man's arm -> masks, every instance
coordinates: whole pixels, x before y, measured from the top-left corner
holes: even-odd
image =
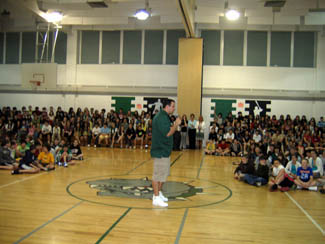
[[[174,126],[171,126],[169,131],[166,136],[169,137],[174,134],[177,128],[181,123],[181,119],[178,117],[173,125]]]

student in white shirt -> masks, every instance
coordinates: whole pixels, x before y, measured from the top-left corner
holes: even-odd
[[[309,159],[309,166],[312,168],[313,172],[313,179],[320,178],[323,176],[323,166],[321,158],[317,156],[316,152],[317,151],[313,150],[311,152],[311,157]]]
[[[296,154],[294,154],[291,156],[291,160],[286,166],[285,171],[287,175],[293,179],[295,179],[297,176],[297,171],[300,166],[301,168],[301,165],[298,160]]]
[[[294,180],[286,176],[285,171],[285,169],[278,159],[276,158],[274,161],[272,168],[272,176],[270,182],[270,186],[271,186],[269,190],[272,192],[277,191],[277,189],[280,189],[282,191],[288,191],[294,184]]]
[[[41,134],[42,132],[42,139],[48,141],[46,142],[50,144],[51,139],[52,127],[49,123],[48,121],[45,121],[42,127]]]
[[[98,143],[99,136],[101,132],[101,129],[98,124],[95,124],[95,126],[92,130],[92,138],[94,142],[94,147],[96,147]]]
[[[224,137],[228,143],[232,143],[233,139],[234,141],[235,135],[236,134],[234,134],[232,129],[230,129],[229,132],[226,133]]]
[[[262,138],[258,130],[256,130],[253,136],[253,139],[255,143],[259,143],[262,139]]]

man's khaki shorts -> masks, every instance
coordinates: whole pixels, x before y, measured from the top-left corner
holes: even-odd
[[[152,176],[153,181],[164,182],[166,182],[168,176],[170,172],[170,157],[166,158],[154,158],[153,177]]]

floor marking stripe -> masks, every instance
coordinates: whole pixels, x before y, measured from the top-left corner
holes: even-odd
[[[34,176],[24,178],[10,183],[4,184],[6,185],[2,185],[1,184],[0,189],[14,184],[18,183],[34,178],[38,177],[38,176],[46,174],[48,172],[44,172],[36,175],[32,175]]]
[[[325,234],[325,232],[317,222],[309,215],[307,211],[303,209],[303,208],[289,193],[285,192],[285,193],[292,202],[303,212],[306,216],[316,227],[316,229],[317,227],[324,236]]]
[[[127,172],[126,174],[128,175],[129,174],[144,164],[151,160],[152,159],[147,159],[149,160],[146,160],[141,163],[134,168]]]
[[[172,167],[176,162],[183,154],[184,153],[180,153],[176,158],[171,164],[170,167]]]
[[[186,208],[186,210],[185,210],[183,218],[181,224],[179,228],[179,230],[177,234],[176,239],[174,243],[174,244],[178,244],[181,236],[184,225],[188,214],[188,210],[190,209]]]
[[[119,218],[120,219],[117,219],[113,225],[101,236],[95,244],[98,244],[111,232],[116,226],[128,213],[132,208],[128,208]]]
[[[200,166],[198,170],[197,177],[195,178],[199,179],[200,172],[204,162],[205,154],[203,150],[203,155],[201,161]]]
[[[81,201],[79,202],[63,212],[55,217],[51,219],[46,222],[29,233],[17,241],[13,243],[16,244],[17,244],[21,242],[29,237],[33,234],[49,224],[57,219],[61,217],[67,213],[71,210],[80,205],[83,201]]]

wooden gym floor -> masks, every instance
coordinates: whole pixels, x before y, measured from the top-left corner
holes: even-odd
[[[199,150],[195,151],[173,152],[171,158],[172,163],[170,181],[185,182],[193,186],[203,188],[203,192],[182,200],[169,202],[169,209],[153,209],[150,200],[96,195],[97,190],[90,188],[86,181],[111,178],[128,179],[140,179],[147,176],[151,179],[152,165],[150,153],[143,150],[96,148],[82,148],[86,159],[80,164],[66,168],[59,168],[51,172],[44,172],[34,175],[12,175],[7,171],[0,171],[0,243],[51,243],[55,244],[90,243],[155,243],[210,243],[325,243],[325,196],[317,192],[298,191],[285,193],[268,191],[266,187],[257,188],[234,180],[232,174],[235,166],[231,165],[234,158],[205,156]]]

